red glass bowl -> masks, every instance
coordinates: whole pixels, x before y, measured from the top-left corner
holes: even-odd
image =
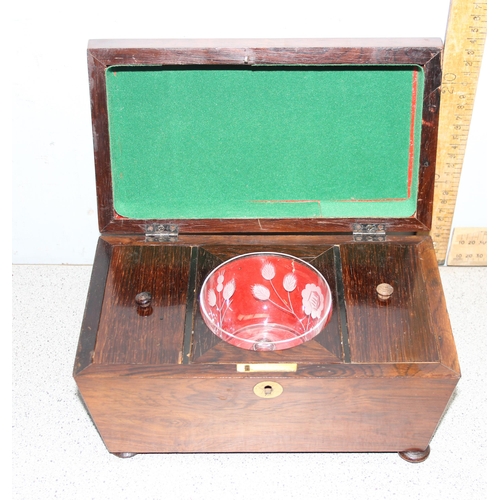
[[[212,271],[203,284],[200,293],[200,308],[203,319],[212,332],[228,343],[244,349],[262,351],[289,349],[311,339],[321,332],[331,316],[332,304],[331,292],[328,284],[324,278],[314,267],[299,259],[287,254],[259,252],[239,256],[227,261]]]

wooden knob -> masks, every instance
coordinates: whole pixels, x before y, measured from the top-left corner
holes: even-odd
[[[141,292],[136,295],[135,300],[136,304],[141,308],[145,309],[151,306],[152,296],[150,292],[143,291],[145,292]]]
[[[376,289],[378,297],[381,300],[388,300],[392,295],[394,291],[394,289],[390,284],[386,283],[382,283],[378,285]]]

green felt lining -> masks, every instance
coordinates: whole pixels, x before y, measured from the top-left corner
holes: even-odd
[[[409,217],[416,211],[423,85],[423,69],[406,66],[344,66],[186,67],[110,67],[106,74],[114,206],[117,214],[134,219],[310,217]]]

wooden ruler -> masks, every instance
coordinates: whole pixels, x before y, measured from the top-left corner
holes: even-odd
[[[452,0],[448,21],[444,49],[439,128],[433,215],[433,226],[431,232],[439,265],[445,263],[457,197],[459,184],[470,126],[475,96],[486,36],[487,16],[487,0]]]
[[[448,256],[447,266],[487,266],[487,228],[455,228],[453,232],[453,236]]]

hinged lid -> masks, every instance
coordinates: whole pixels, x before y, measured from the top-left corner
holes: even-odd
[[[428,231],[431,224],[439,101],[441,42],[436,39],[347,40],[319,39],[315,40],[218,40],[90,41],[88,51],[100,230],[104,232],[141,233],[151,238],[176,238],[176,233],[280,233],[353,232],[354,225],[385,226],[386,231]],[[174,227],[175,231],[158,234],[158,227]]]

